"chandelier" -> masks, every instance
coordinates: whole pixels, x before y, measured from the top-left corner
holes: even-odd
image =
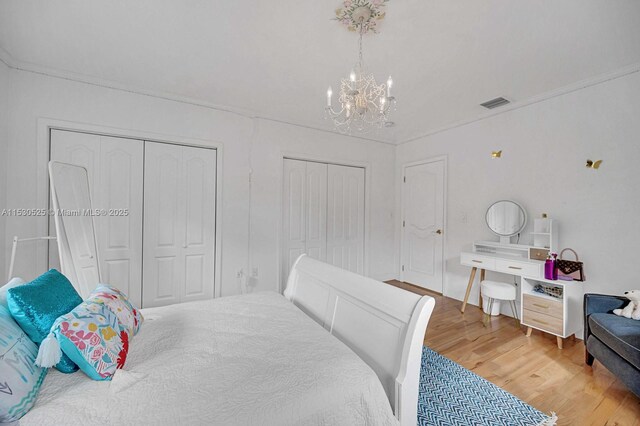
[[[335,127],[340,133],[349,134],[354,132],[366,133],[372,129],[378,129],[395,125],[390,119],[390,113],[395,110],[396,99],[390,94],[393,81],[390,76],[385,84],[378,84],[373,75],[365,72],[363,64],[363,52],[362,45],[363,35],[368,32],[376,32],[377,22],[384,18],[384,0],[373,1],[365,0],[346,0],[345,7],[336,11],[337,19],[351,30],[359,32],[359,54],[357,63],[350,73],[349,77],[341,80],[340,90],[338,100],[339,106],[335,110],[332,104],[333,91],[331,87],[327,90],[327,105],[325,109],[325,117],[332,120]]]

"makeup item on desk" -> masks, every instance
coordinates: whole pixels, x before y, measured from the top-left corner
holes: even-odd
[[[553,259],[553,271],[552,276],[553,276],[552,280],[557,280],[558,278],[558,268],[557,257],[557,253],[552,253]]]
[[[550,253],[545,261],[544,277],[549,280],[553,280],[554,272],[556,269],[555,260],[553,259],[552,258]]]

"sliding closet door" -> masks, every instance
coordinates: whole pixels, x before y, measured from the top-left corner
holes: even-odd
[[[145,142],[144,245],[143,307],[150,307],[213,297],[214,285],[214,265],[216,166],[216,152],[213,150],[159,143]]]
[[[344,269],[361,274],[364,274],[364,218],[365,176],[363,168],[334,165],[329,164],[328,168],[327,243],[327,262]]]
[[[104,136],[68,131],[52,130],[50,158],[54,160],[84,166],[88,172],[93,209],[101,214],[94,216],[102,280],[120,289],[128,295],[134,304],[140,307],[141,301],[142,264],[143,158],[143,141],[139,140]],[[57,246],[53,243],[50,247],[50,263],[53,268],[58,264]],[[54,234],[55,228],[51,220],[50,229]]]

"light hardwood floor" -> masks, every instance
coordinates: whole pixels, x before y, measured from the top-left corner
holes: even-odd
[[[487,327],[482,326],[482,311],[476,306],[468,305],[464,315],[460,313],[461,302],[399,281],[391,281],[390,284],[418,293],[433,296],[436,300],[436,306],[425,335],[425,345],[499,386],[546,414],[554,410],[559,416],[558,425],[599,425],[640,426],[640,399],[633,394],[604,367],[596,361],[592,369],[584,363],[584,346],[582,340],[566,339],[563,350],[558,349],[555,337],[535,330],[530,338],[525,337],[525,328],[516,328],[514,319],[504,316],[493,317]]]

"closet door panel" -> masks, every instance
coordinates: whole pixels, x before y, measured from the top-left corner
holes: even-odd
[[[143,187],[143,141],[106,137],[101,137],[100,173],[100,186],[96,188],[97,196],[96,208],[107,212],[106,216],[97,216],[95,221],[97,231],[103,281],[115,286],[125,292],[136,306],[140,306],[142,301],[142,219]]]
[[[184,282],[184,257],[182,251],[185,236],[184,205],[184,198],[180,183],[182,179],[182,147],[173,145],[145,142],[145,155],[144,221],[143,260],[143,307],[160,306],[179,302]]]
[[[306,201],[305,205],[306,215],[306,253],[311,257],[322,261],[326,261],[327,225],[326,217],[327,209],[327,175],[328,165],[321,163],[307,162],[306,168]]]
[[[216,187],[216,151],[209,149],[189,147],[183,147],[182,188],[185,198],[184,204],[186,220],[184,234],[185,278],[181,301],[187,301],[213,297],[214,283],[214,250]]]
[[[329,164],[328,168],[327,235],[327,262],[337,266],[360,274],[364,273],[364,192],[365,177],[363,168],[334,165]]]
[[[305,252],[306,232],[306,177],[307,163],[304,161],[284,159],[283,184],[283,240],[282,275],[283,289],[286,284],[289,272],[293,264],[298,257]]]
[[[84,166],[88,173],[93,210],[101,212],[94,219],[101,272],[103,282],[116,286],[128,295],[134,304],[141,305],[142,254],[143,152],[143,141],[132,139],[111,137],[70,131],[52,130],[50,156],[52,160]],[[59,258],[55,242],[50,247],[50,267],[59,267]],[[55,225],[51,219],[50,233],[55,234]]]

